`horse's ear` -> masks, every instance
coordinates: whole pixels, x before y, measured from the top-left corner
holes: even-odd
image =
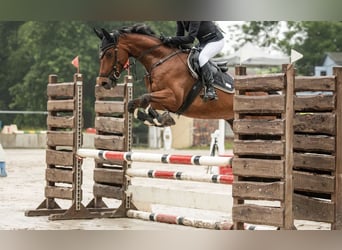
[[[102,40],[103,38],[103,33],[95,28],[93,28],[94,31],[97,36]]]
[[[100,29],[102,30],[102,33],[105,37],[107,41],[114,41],[113,37],[110,35],[108,31],[107,32],[104,28]]]

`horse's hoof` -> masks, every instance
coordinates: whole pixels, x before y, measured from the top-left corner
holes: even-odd
[[[164,128],[165,127],[171,126],[176,124],[173,118],[172,117],[169,113],[170,112],[164,112],[161,116],[161,122]]]
[[[133,101],[129,101],[127,106],[128,110],[129,113],[133,113],[135,109],[135,105]]]

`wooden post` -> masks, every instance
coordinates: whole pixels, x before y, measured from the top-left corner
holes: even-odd
[[[335,111],[336,119],[336,150],[335,152],[336,156],[335,189],[335,193],[333,197],[335,204],[335,222],[332,226],[332,229],[337,230],[342,230],[342,134],[341,136],[342,128],[342,114],[341,116],[342,108],[342,67],[334,67],[333,71],[336,78],[336,113]]]
[[[235,69],[235,75],[241,75],[239,76],[247,75],[246,71],[246,67],[244,66],[236,66]]]
[[[242,66],[239,66],[235,67],[235,74],[241,76],[247,75],[246,74],[246,67]],[[233,228],[236,230],[244,230],[244,223],[242,222],[234,222],[233,224]],[[240,199],[233,199],[233,206],[244,204],[244,200]],[[234,128],[233,126],[234,140],[234,141],[239,139],[240,137],[240,135],[234,132]],[[235,112],[234,113],[234,120],[236,120],[240,119],[240,114]],[[234,182],[236,182],[240,180],[241,178],[238,176],[234,176]],[[234,94],[239,95],[240,93],[240,91],[238,90],[234,90],[237,92]],[[235,156],[233,157],[237,157],[239,156]],[[232,166],[233,168],[234,169],[234,166]],[[234,174],[234,170],[233,171]]]
[[[294,106],[293,93],[294,95],[295,73],[294,66],[290,63],[286,68],[286,101],[285,124],[285,144],[286,142],[285,151],[285,173],[284,177],[285,189],[285,196],[283,204],[284,210],[284,229],[294,229],[293,208],[293,191],[294,193],[293,184],[293,174],[292,176],[293,168],[293,135],[294,131],[293,128]]]

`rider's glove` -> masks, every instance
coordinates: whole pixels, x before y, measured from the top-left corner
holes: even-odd
[[[161,40],[163,44],[168,45],[172,45],[173,44],[173,40],[172,37],[168,37],[160,36],[160,40]]]

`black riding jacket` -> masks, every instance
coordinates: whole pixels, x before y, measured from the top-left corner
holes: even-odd
[[[192,44],[195,40],[197,38],[202,46],[208,43],[208,42],[212,42],[220,40],[223,38],[223,34],[222,34],[217,26],[211,21],[177,21],[177,29],[176,36],[172,38],[172,43],[175,45],[188,44]]]

